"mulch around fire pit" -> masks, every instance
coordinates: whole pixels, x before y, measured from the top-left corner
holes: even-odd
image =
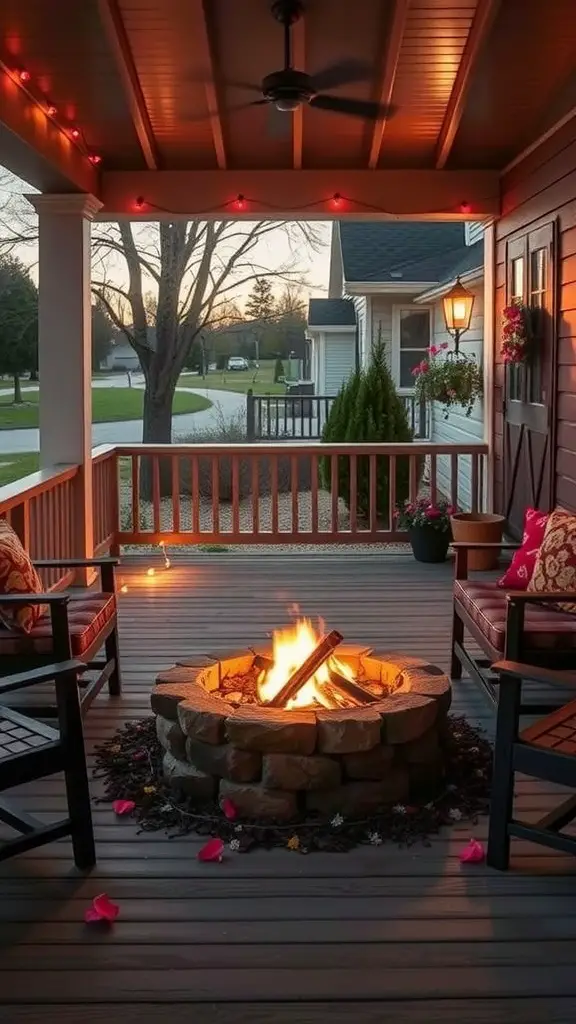
[[[338,813],[329,817],[311,816],[286,824],[262,823],[244,820],[239,816],[229,819],[218,805],[200,805],[189,798],[177,796],[163,778],[162,761],[165,752],[157,739],[154,716],[125,726],[97,748],[95,776],[104,781],[105,791],[104,802],[127,800],[136,803],[131,815],[143,832],[164,830],[170,838],[193,833],[202,836],[218,836],[234,851],[246,852],[259,846],[266,848],[281,847],[304,853],[319,851],[343,852],[359,844],[377,845],[391,841],[401,845],[425,842],[443,826],[463,821],[474,821],[488,809],[492,762],[492,750],[489,742],[462,717],[449,716],[443,745],[445,753],[445,777],[440,791],[425,804],[392,806],[368,817],[349,819]]]

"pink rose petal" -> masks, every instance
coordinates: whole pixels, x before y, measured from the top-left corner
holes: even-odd
[[[215,838],[210,840],[202,847],[198,853],[198,860],[205,862],[221,862],[223,858],[224,844],[220,838]]]
[[[131,813],[134,809],[136,805],[134,801],[130,800],[117,800],[113,802],[113,809],[116,815],[122,816]]]
[[[95,897],[92,902],[92,906],[86,910],[84,917],[86,923],[91,923],[99,921],[106,921],[111,923],[118,917],[120,909],[118,905],[112,902],[106,893],[102,893]]]
[[[228,798],[224,798],[221,803],[221,808],[225,816],[228,820],[232,820],[236,819],[238,812],[236,807],[232,800]]]
[[[482,843],[472,838],[461,851],[459,858],[461,863],[482,863],[485,859],[485,851]]]

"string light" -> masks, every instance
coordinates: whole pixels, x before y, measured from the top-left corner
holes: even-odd
[[[49,103],[46,108],[46,112],[50,117],[54,117],[58,114],[58,109],[53,103]]]
[[[244,210],[246,207],[246,202],[244,194],[238,194],[234,202],[234,207],[238,210]]]
[[[96,166],[100,164],[102,162],[102,158],[99,154],[91,153],[88,158],[93,165]]]
[[[25,69],[18,70],[18,77],[21,83],[25,84],[31,81],[31,73]]]
[[[128,592],[128,586],[125,584],[123,584],[120,588],[120,592],[124,594]]]
[[[144,197],[140,196],[137,196],[134,202],[134,205],[137,210],[142,210],[146,204]]]
[[[81,134],[80,130],[76,127],[74,127],[70,130],[70,134],[72,138],[76,140],[80,139],[81,135]]]
[[[155,571],[156,571],[154,567],[151,567],[147,569],[146,575],[149,577],[151,577],[155,575]]]
[[[171,567],[171,562],[167,554],[165,545],[165,541],[160,541],[159,546],[161,549],[164,558],[165,568],[168,569]]]
[[[464,214],[469,214],[471,211],[471,206],[468,202],[464,201],[460,204],[460,211]]]
[[[336,192],[333,195],[330,201],[332,206],[335,208],[340,208],[342,205],[342,197],[340,193]]]

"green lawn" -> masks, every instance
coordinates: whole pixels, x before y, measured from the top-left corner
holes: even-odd
[[[0,455],[0,487],[13,482],[38,470],[39,460],[39,454],[35,452],[22,453],[9,455]]]
[[[256,395],[270,394],[274,395],[285,394],[286,390],[285,384],[274,384],[274,360],[261,362],[259,369],[251,369],[247,371],[210,371],[205,378],[185,373],[181,375],[179,383],[187,387],[202,389],[211,388],[242,393],[246,393],[250,387]]]
[[[143,390],[135,388],[94,388],[92,392],[93,412],[93,423],[101,423],[119,421],[137,420],[142,418],[143,404]],[[38,426],[38,411],[39,391],[23,392],[24,405],[13,405],[11,395],[0,395],[0,430],[24,428],[33,428]],[[211,402],[203,396],[184,392],[175,392],[173,410],[174,414],[195,412],[210,408]]]

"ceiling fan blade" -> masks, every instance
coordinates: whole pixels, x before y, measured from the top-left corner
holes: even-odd
[[[365,61],[351,59],[342,61],[326,68],[311,76],[316,92],[323,92],[330,89],[370,79],[370,67]]]
[[[321,94],[313,97],[310,102],[310,106],[322,110],[375,120],[381,117],[389,117],[393,112],[391,108],[379,103],[372,101],[358,100],[350,98],[333,96]]]

